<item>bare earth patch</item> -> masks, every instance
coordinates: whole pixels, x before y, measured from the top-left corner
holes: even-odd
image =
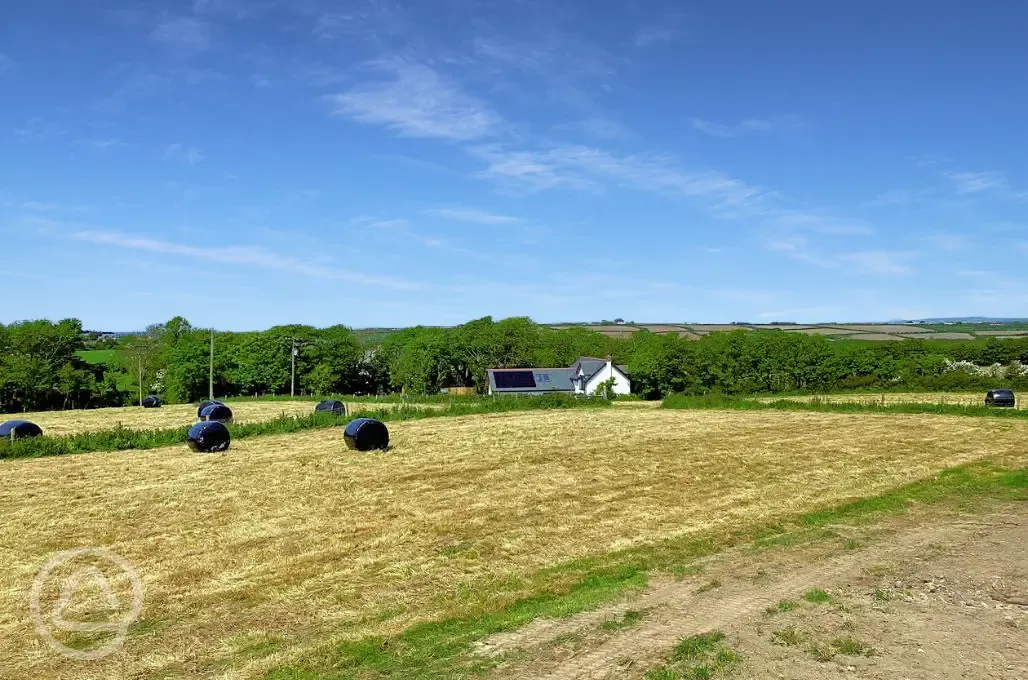
[[[341,639],[397,634],[415,623],[464,615],[469,608],[503,608],[513,597],[528,596],[518,578],[544,567],[671,537],[730,530],[879,493],[970,461],[990,459],[1008,465],[1024,464],[1028,422],[937,416],[666,410],[641,407],[479,415],[389,424],[394,447],[389,453],[359,454],[345,450],[340,431],[323,430],[239,440],[226,455],[194,455],[185,447],[2,461],[0,472],[0,678],[251,678]],[[30,623],[27,603],[34,575],[56,551],[101,545],[123,556],[139,570],[145,591],[143,618],[120,653],[87,665],[58,656],[42,643]],[[738,611],[761,606],[763,592],[736,601]],[[725,610],[715,602],[706,621],[715,623]],[[675,598],[661,594],[654,605]]]
[[[871,545],[847,550],[838,543],[761,551],[732,551],[705,562],[702,573],[677,582],[656,584],[640,596],[607,608],[562,621],[538,621],[520,631],[482,641],[480,653],[499,654],[520,650],[517,659],[528,657],[531,661],[510,664],[492,674],[497,678],[569,680],[581,678],[640,678],[667,662],[680,640],[717,631],[725,634],[724,644],[742,659],[731,678],[833,678],[844,672],[847,677],[885,679],[1028,678],[1028,519],[1023,503],[979,515],[921,516],[915,520],[894,520],[876,528],[843,528]],[[630,630],[611,633],[596,624],[622,611],[654,611]]]

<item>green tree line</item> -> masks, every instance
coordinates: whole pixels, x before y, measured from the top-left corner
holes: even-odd
[[[295,362],[295,385],[297,394],[433,394],[446,387],[470,386],[485,392],[487,368],[567,367],[580,356],[611,357],[627,367],[635,392],[647,399],[671,394],[821,392],[863,388],[982,389],[993,386],[1028,387],[1028,338],[957,341],[908,340],[882,343],[830,340],[823,336],[777,331],[739,331],[714,333],[697,340],[639,330],[628,338],[614,338],[583,328],[552,330],[523,317],[495,321],[488,316],[453,328],[413,327],[365,342],[345,325],[319,329],[302,325],[281,326],[258,332],[216,332],[213,377],[217,396],[289,395]],[[208,395],[211,332],[178,317],[115,343],[110,358],[89,364],[80,357],[88,342],[79,320],[21,322],[0,327],[0,410],[8,412],[131,404],[142,394],[157,393],[170,403],[198,401]]]

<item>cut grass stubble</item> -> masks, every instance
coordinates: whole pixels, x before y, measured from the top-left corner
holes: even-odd
[[[388,454],[352,454],[343,449],[338,432],[315,431],[243,440],[227,456],[198,457],[178,448],[9,462],[0,467],[0,558],[10,567],[0,575],[0,653],[18,677],[95,678],[151,673],[167,677],[201,677],[230,667],[232,677],[253,677],[288,663],[274,678],[322,677],[299,668],[336,668],[341,678],[364,668],[419,677],[460,654],[472,640],[543,615],[558,616],[597,604],[628,587],[644,583],[646,569],[670,567],[711,549],[751,528],[889,489],[989,455],[999,464],[1022,464],[1027,424],[916,416],[885,419],[800,413],[674,412],[645,409],[617,411],[589,409],[426,420],[394,426],[394,450]],[[141,573],[146,589],[146,619],[158,622],[149,635],[130,638],[126,651],[91,669],[53,655],[25,655],[34,635],[22,607],[34,573],[55,551],[83,545],[104,545],[129,559]],[[281,650],[256,659],[226,651],[239,631],[284,642]]]

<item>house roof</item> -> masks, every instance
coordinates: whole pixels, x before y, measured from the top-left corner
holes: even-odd
[[[580,367],[581,367],[586,382],[599,371],[605,367],[607,363],[607,359],[602,359],[594,357],[579,357],[572,366],[572,370],[576,376]],[[615,368],[627,376],[626,366],[622,365],[615,365]]]
[[[487,372],[490,389],[494,392],[507,392],[511,393],[524,392],[574,392],[574,387],[572,383],[573,371],[568,368],[531,368],[529,369],[488,369]],[[512,371],[527,371],[533,373],[536,385],[535,387],[497,387],[495,374]]]
[[[584,378],[587,380],[594,375],[600,370],[606,366],[607,360],[593,357],[579,357],[572,366],[571,369],[576,376],[581,368]]]

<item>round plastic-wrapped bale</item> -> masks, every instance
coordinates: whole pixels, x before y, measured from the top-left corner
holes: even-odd
[[[197,411],[197,415],[199,419],[204,409],[211,405],[223,405],[223,403],[217,400],[203,400],[199,405]]]
[[[346,407],[343,402],[336,400],[326,400],[318,403],[315,408],[315,412],[324,412],[331,413],[335,415],[346,415]]]
[[[149,395],[142,400],[142,406],[145,408],[157,408],[161,407],[162,403],[160,398],[156,395]]]
[[[24,420],[9,420],[0,425],[0,437],[12,440],[17,439],[41,436],[43,433],[41,428],[37,425],[31,422]]]
[[[195,423],[189,430],[186,439],[187,444],[192,451],[199,453],[206,453],[223,452],[228,450],[231,438],[228,428],[222,423],[211,421]]]
[[[349,423],[344,431],[344,439],[349,449],[361,451],[387,450],[389,443],[389,435],[387,427],[380,421],[369,418],[357,418]]]
[[[199,416],[201,421],[207,422],[232,423],[233,415],[231,409],[226,405],[219,403],[207,405],[201,412]]]

